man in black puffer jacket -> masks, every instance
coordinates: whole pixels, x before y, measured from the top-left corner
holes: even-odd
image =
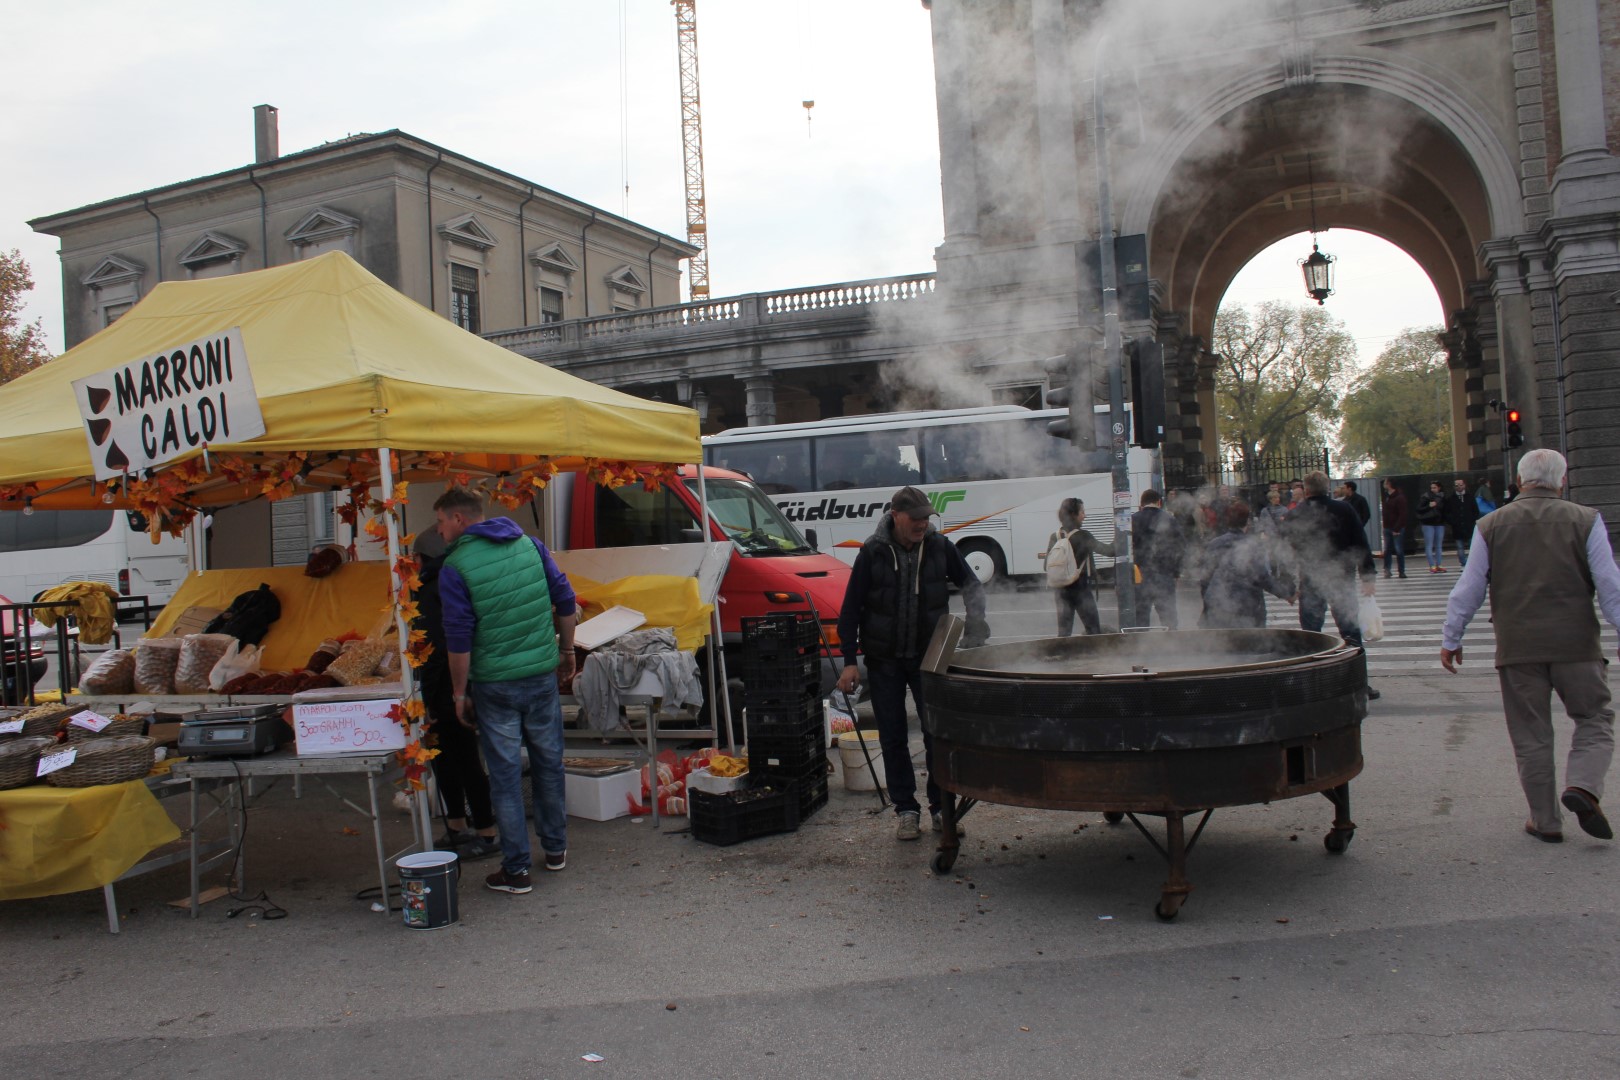
[[[931,527],[932,506],[926,494],[913,486],[898,490],[875,530],[856,558],[837,624],[846,663],[837,686],[846,694],[853,691],[858,682],[857,655],[864,654],[889,792],[898,816],[897,839],[918,840],[920,813],[910,749],[904,697],[908,686],[920,717],[925,707],[919,664],[939,619],[949,612],[949,584],[960,588],[967,616],[962,647],[975,648],[987,639],[984,590],[954,545]],[[932,775],[930,739],[924,734],[929,809],[936,831],[940,828],[941,793]]]

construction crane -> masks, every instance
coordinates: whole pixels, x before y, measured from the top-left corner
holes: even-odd
[[[672,0],[676,18],[678,46],[687,230],[687,241],[699,251],[689,260],[689,280],[690,300],[703,300],[709,297],[708,262],[702,147],[695,0]]]

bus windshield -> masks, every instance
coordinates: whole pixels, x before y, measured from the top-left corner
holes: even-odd
[[[798,531],[754,485],[727,479],[708,479],[705,484],[709,511],[727,535],[744,555],[810,554],[813,550]],[[688,487],[696,495],[696,480],[688,480]]]

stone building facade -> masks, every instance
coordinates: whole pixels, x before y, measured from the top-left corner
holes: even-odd
[[[343,250],[392,287],[477,333],[674,304],[680,300],[680,263],[696,250],[682,241],[398,130],[355,136],[286,155],[278,154],[275,109],[261,105],[255,113],[256,163],[31,220],[33,230],[60,238],[66,344],[71,347],[105,327],[159,282],[218,275],[282,265],[332,250]]]

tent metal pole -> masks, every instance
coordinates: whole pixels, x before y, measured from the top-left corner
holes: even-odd
[[[400,672],[402,687],[402,702],[413,695],[415,679],[408,657],[409,628],[396,602],[394,609],[400,659]],[[393,513],[386,513],[385,520],[387,535],[390,580],[393,596],[398,597],[402,584],[397,565],[402,553],[398,517]],[[425,791],[412,791],[413,817],[423,851],[431,848],[432,824]],[[391,500],[394,494],[393,457],[391,449],[379,446],[379,464],[380,482],[384,502]],[[423,724],[410,721],[411,737],[421,740]]]
[[[711,697],[711,716],[724,715],[729,752],[735,757],[736,751],[736,737],[729,697],[729,684],[724,653],[724,640],[719,608],[719,595],[711,611],[711,632],[709,652],[712,660],[717,663],[719,675],[719,698],[717,702]],[[702,522],[702,532],[707,543],[710,535],[705,475],[701,459],[696,465]],[[722,529],[722,538],[729,541]],[[711,683],[711,694],[715,690]]]

